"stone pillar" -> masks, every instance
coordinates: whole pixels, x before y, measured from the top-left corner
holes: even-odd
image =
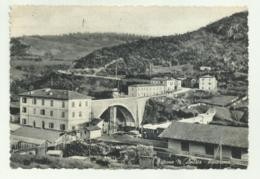
[[[114,106],[113,106],[109,108],[109,112],[110,116],[109,121],[109,134],[115,133],[116,131],[116,122],[117,108]]]

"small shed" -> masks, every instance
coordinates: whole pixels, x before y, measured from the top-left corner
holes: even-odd
[[[90,126],[86,127],[82,130],[84,130],[83,137],[87,139],[94,139],[100,137],[101,137],[102,133],[101,128],[97,126]]]

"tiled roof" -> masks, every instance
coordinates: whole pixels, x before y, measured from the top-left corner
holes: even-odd
[[[165,85],[157,84],[136,84],[128,86],[131,87],[145,87],[158,86],[163,86]]]
[[[45,89],[40,89],[27,92],[21,93],[20,96],[38,97],[44,98],[59,99],[65,100],[74,99],[84,99],[91,98],[91,97],[84,95],[74,91],[65,90],[57,89],[43,88]]]
[[[12,135],[19,136],[32,139],[45,140],[52,142],[59,138],[59,137],[62,132],[58,131],[55,131],[44,129],[35,128],[31,127],[23,126],[13,132]]]
[[[242,127],[234,127],[226,126],[212,125],[198,124],[194,124],[178,122],[174,122],[158,136],[164,138],[180,140],[194,141],[199,142],[205,143],[220,144],[227,146],[246,148],[248,148],[248,128]]]

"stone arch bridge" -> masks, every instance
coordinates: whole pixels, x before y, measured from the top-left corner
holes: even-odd
[[[115,114],[117,108],[120,109],[123,114],[126,118],[131,118],[135,125],[135,127],[139,127],[143,119],[144,112],[146,101],[150,98],[148,97],[122,97],[120,98],[103,99],[97,100],[92,100],[92,108],[91,106],[92,113],[92,117],[97,118],[101,118],[102,114],[107,110],[110,110],[110,114],[111,113]],[[115,119],[109,119],[111,120],[115,120],[116,116],[111,117]]]

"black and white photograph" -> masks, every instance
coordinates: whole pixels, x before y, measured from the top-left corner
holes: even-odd
[[[246,6],[223,7],[187,7],[125,6],[121,7],[111,6],[26,6],[12,6],[10,12],[10,168],[34,168],[125,169],[246,169],[248,165],[248,38],[248,10]]]

